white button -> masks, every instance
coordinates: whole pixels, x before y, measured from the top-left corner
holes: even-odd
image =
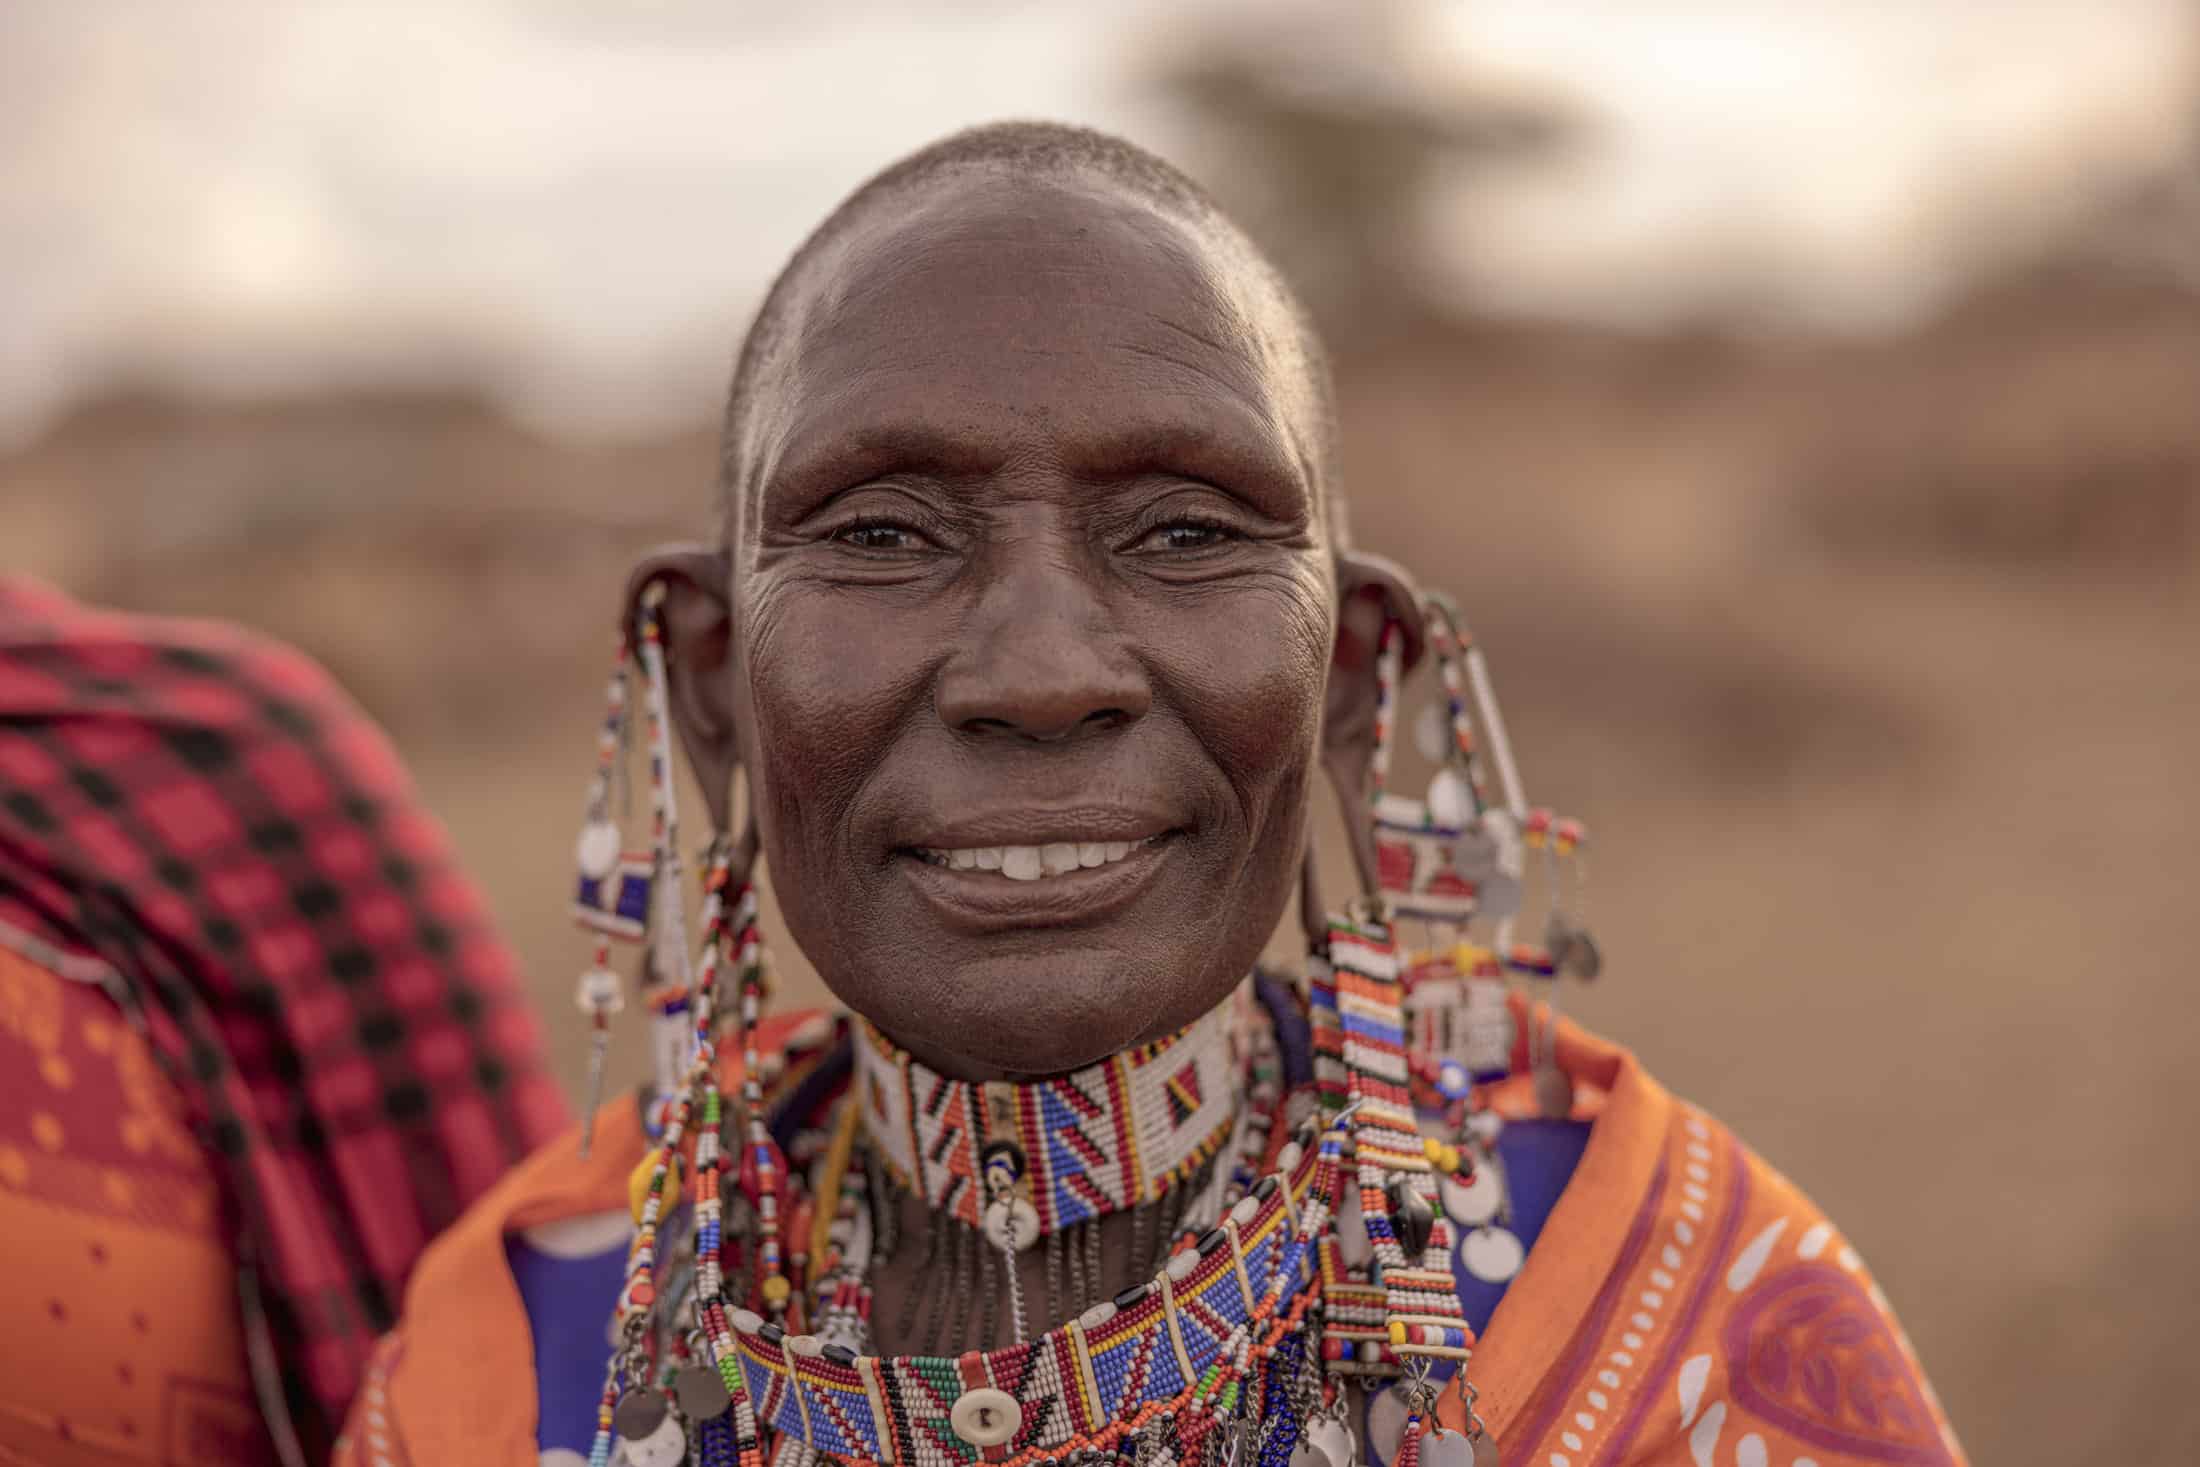
[[[604,820],[594,820],[583,827],[576,844],[576,862],[583,876],[600,881],[610,876],[617,868],[622,851],[622,837],[618,827]]]
[[[1022,1425],[1022,1411],[1016,1400],[1005,1391],[992,1388],[979,1388],[968,1391],[956,1400],[950,1412],[950,1427],[961,1440],[981,1448],[1002,1445],[1013,1438]]]

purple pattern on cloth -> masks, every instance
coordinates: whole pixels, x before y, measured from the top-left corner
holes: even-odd
[[[1914,1467],[1936,1467],[1951,1461],[1916,1376],[1886,1319],[1856,1277],[1828,1263],[1799,1264],[1759,1281],[1726,1322],[1722,1340],[1735,1402],[1771,1425],[1815,1447],[1864,1460]]]

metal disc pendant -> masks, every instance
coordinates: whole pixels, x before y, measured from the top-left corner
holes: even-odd
[[[682,1413],[691,1421],[698,1422],[713,1419],[725,1413],[731,1407],[731,1398],[718,1371],[706,1365],[694,1365],[680,1371],[675,1380],[674,1393]]]
[[[1452,1175],[1441,1178],[1440,1189],[1445,1211],[1453,1220],[1463,1225],[1478,1226],[1488,1222],[1496,1216],[1503,1199],[1503,1185],[1497,1173],[1497,1164],[1492,1158],[1478,1164],[1472,1182],[1462,1182]]]
[[[1454,872],[1461,880],[1479,886],[1500,871],[1500,848],[1487,832],[1477,826],[1467,829],[1451,846],[1451,858]]]
[[[1544,945],[1551,958],[1555,972],[1570,969],[1572,947],[1576,940],[1575,930],[1568,920],[1559,912],[1552,912],[1545,923]]]
[[[663,1395],[651,1389],[629,1389],[620,1396],[613,1409],[612,1426],[616,1435],[626,1441],[633,1442],[648,1438],[669,1416],[668,1403]]]
[[[1537,1071],[1534,1076],[1534,1092],[1540,1114],[1551,1119],[1566,1119],[1571,1117],[1573,1105],[1573,1087],[1569,1078],[1560,1070],[1546,1067]]]
[[[1478,908],[1481,915],[1495,919],[1509,918],[1518,914],[1522,901],[1522,884],[1518,876],[1502,869],[1496,869],[1476,883]]]
[[[1475,1467],[1475,1448],[1463,1433],[1439,1426],[1425,1435],[1420,1446],[1419,1460],[1423,1467]]]
[[[1472,1449],[1472,1459],[1473,1467],[1502,1467],[1500,1452],[1494,1437],[1485,1430],[1480,1436],[1474,1439]]]
[[[688,1444],[687,1435],[680,1422],[668,1413],[653,1432],[640,1440],[624,1439],[621,1446],[624,1461],[632,1467],[678,1467],[686,1459]]]
[[[1572,940],[1566,955],[1566,968],[1572,975],[1585,981],[1597,978],[1601,972],[1601,953],[1593,936],[1585,927],[1576,926],[1571,929]]]
[[[1503,1283],[1517,1274],[1524,1262],[1524,1251],[1516,1235],[1503,1227],[1485,1226],[1468,1234],[1461,1247],[1461,1258],[1470,1273],[1486,1283]]]
[[[1309,1421],[1291,1455],[1291,1467],[1355,1467],[1356,1449],[1351,1433],[1343,1424],[1332,1417],[1324,1415]]]
[[[602,881],[616,870],[622,851],[622,840],[619,828],[607,820],[595,819],[589,821],[580,832],[576,846],[576,863],[581,874],[591,880]]]

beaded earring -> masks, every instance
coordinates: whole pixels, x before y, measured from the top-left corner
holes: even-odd
[[[576,985],[576,1004],[589,1017],[591,1049],[580,1154],[588,1155],[605,1078],[611,1020],[625,1008],[625,994],[609,958],[613,941],[642,945],[641,996],[651,1019],[652,1107],[660,1110],[687,1069],[693,1047],[689,1009],[694,973],[687,929],[674,768],[670,745],[663,621],[659,597],[647,593],[619,646],[606,692],[606,713],[599,728],[596,766],[588,785],[582,828],[575,847],[577,875],[573,917],[595,939],[593,960]],[[640,664],[651,808],[649,849],[628,851],[614,809],[614,790],[624,793],[635,665]]]
[[[1452,1225],[1438,1205],[1444,1178],[1458,1178],[1465,1161],[1454,1147],[1421,1133],[1414,1107],[1401,958],[1394,931],[1402,899],[1422,918],[1455,923],[1471,913],[1472,888],[1422,879],[1422,870],[1464,831],[1466,810],[1444,809],[1457,823],[1445,825],[1390,798],[1387,787],[1403,654],[1401,627],[1390,620],[1378,642],[1375,729],[1365,816],[1375,828],[1376,859],[1369,890],[1341,916],[1334,916],[1308,956],[1309,1000],[1317,1105],[1332,1118],[1323,1146],[1337,1148],[1336,1226],[1320,1252],[1325,1304],[1319,1355],[1329,1377],[1402,1382],[1409,1405],[1403,1434],[1391,1461],[1415,1464],[1433,1415],[1435,1366],[1464,1371],[1473,1345],[1451,1269]],[[1308,1421],[1296,1467],[1347,1467],[1336,1435]],[[1476,1423],[1468,1460],[1488,1460],[1496,1449]]]
[[[648,854],[627,852],[614,809],[614,788],[623,791],[630,659],[628,642],[622,636],[605,695],[606,712],[599,727],[596,764],[588,786],[583,822],[576,844],[577,881],[572,910],[576,922],[594,937],[594,959],[578,980],[575,1002],[590,1021],[590,1057],[580,1151],[584,1158],[589,1154],[605,1076],[611,1020],[626,1007],[621,980],[611,966],[611,943],[641,941],[652,910],[653,863]]]

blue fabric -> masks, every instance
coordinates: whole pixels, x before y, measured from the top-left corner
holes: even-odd
[[[529,1320],[537,1372],[538,1444],[544,1450],[564,1448],[585,1459],[594,1436],[597,1408],[611,1351],[607,1331],[625,1268],[627,1246],[623,1241],[584,1256],[559,1256],[539,1250],[519,1234],[506,1239],[507,1260]]]
[[[1550,1120],[1508,1121],[1496,1144],[1506,1180],[1511,1213],[1510,1226],[1525,1248],[1533,1247],[1586,1148],[1591,1127],[1589,1122]],[[1472,1276],[1458,1260],[1455,1247],[1454,1270],[1461,1302],[1469,1323],[1478,1334],[1485,1329],[1505,1291],[1505,1285],[1487,1283]]]

